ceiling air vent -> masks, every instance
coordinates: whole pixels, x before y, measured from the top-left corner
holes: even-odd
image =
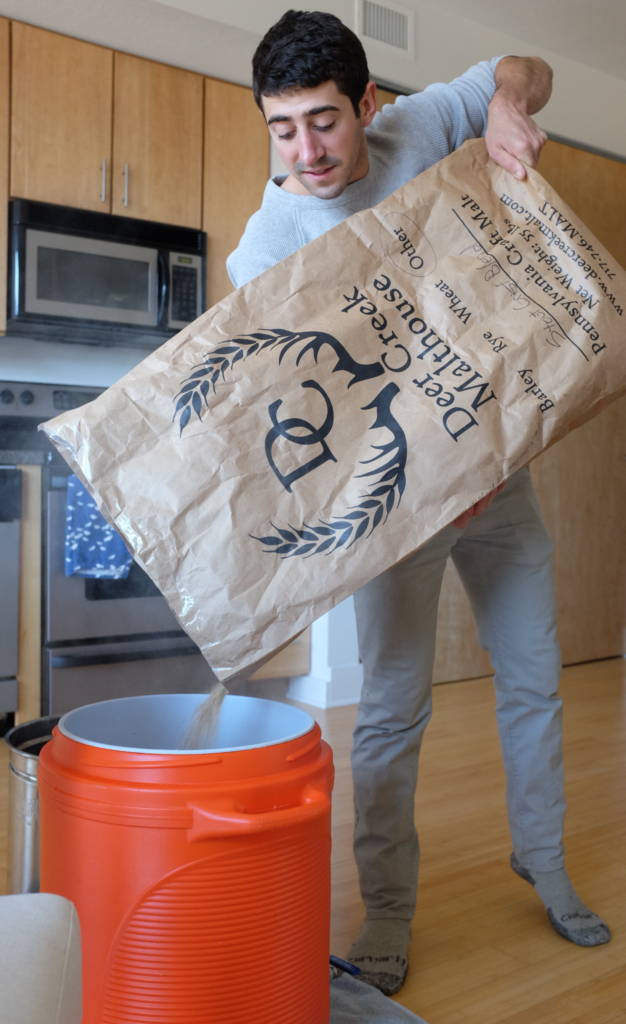
[[[357,18],[358,32],[363,38],[374,41],[392,49],[397,52],[402,51],[409,56],[413,56],[413,12],[394,5],[377,3],[372,0],[357,0]]]

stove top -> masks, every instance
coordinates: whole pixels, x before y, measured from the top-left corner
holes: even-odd
[[[0,380],[0,417],[28,416],[37,418],[39,423],[56,416],[61,412],[81,406],[93,400],[106,389],[68,385],[62,385],[7,381]]]
[[[0,380],[0,461],[4,464],[41,464],[61,459],[45,435],[37,429],[39,424],[52,418],[61,412],[81,406],[97,398],[105,389],[72,385],[62,385],[7,381]]]

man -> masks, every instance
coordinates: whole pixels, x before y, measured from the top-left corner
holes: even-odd
[[[366,585],[354,596],[364,681],[354,736],[352,759],[355,797],[355,854],[367,917],[348,957],[362,968],[362,979],[391,995],[399,990],[406,977],[420,851],[414,823],[414,799],[420,745],[431,711],[431,684],[438,600],[446,559],[451,555],[473,606],[481,646],[488,650],[495,672],[498,724],[507,778],[507,807],[513,842],[512,868],[540,894],[555,930],[580,946],[609,942],[609,928],[578,899],[564,867],[563,828],[564,811],[561,704],[557,694],[561,658],[557,643],[550,543],[526,467],[439,533],[419,551]],[[449,85],[436,84],[376,114],[375,89],[359,39],[331,14],[288,11],[266,35],[253,58],[254,95],[289,174],[268,182],[261,209],[251,218],[237,250],[227,259],[228,272],[238,287],[355,212],[372,206],[469,139],[484,134],[491,158],[522,180],[526,165],[535,166],[546,137],[530,118],[550,97],[552,71],[541,59],[508,57],[478,64]]]

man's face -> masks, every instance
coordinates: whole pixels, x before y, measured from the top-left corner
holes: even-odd
[[[369,83],[360,105],[361,117],[357,119],[350,98],[340,93],[335,82],[331,80],[317,87],[273,96],[263,96],[263,109],[272,139],[291,175],[282,186],[297,194],[312,194],[322,199],[331,199],[341,195],[349,183],[365,175],[368,169],[367,144],[364,129],[371,121],[375,113],[375,84]]]

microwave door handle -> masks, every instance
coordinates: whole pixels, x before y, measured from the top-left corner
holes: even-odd
[[[170,279],[168,253],[159,249],[157,263],[157,326],[167,328],[167,311],[169,304]]]
[[[24,225],[13,222],[14,211],[13,203],[9,203],[11,221],[10,230],[11,234],[12,258],[11,262],[12,280],[9,285],[10,293],[11,316],[16,317],[25,312],[25,303],[26,229]]]

